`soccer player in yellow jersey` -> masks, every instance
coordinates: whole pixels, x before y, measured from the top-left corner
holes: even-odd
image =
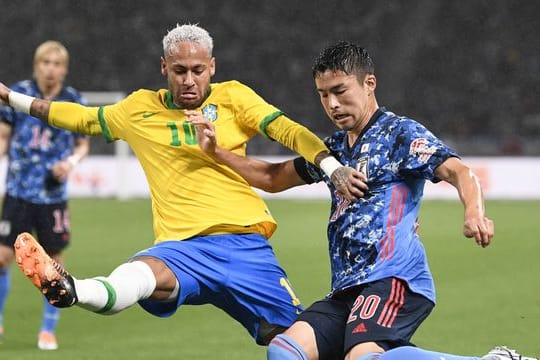
[[[286,117],[280,110],[269,104],[248,87],[236,81],[210,83],[215,71],[215,60],[212,55],[213,41],[207,31],[196,25],[181,25],[168,32],[163,39],[164,54],[161,60],[161,71],[168,81],[168,89],[153,91],[139,89],[117,104],[100,107],[85,107],[77,104],[46,101],[11,91],[0,82],[0,99],[18,110],[40,118],[54,126],[85,134],[101,134],[111,141],[122,139],[129,143],[144,169],[150,188],[155,242],[152,247],[134,255],[130,262],[120,265],[108,276],[89,279],[76,279],[50,259],[29,233],[20,234],[15,244],[16,260],[25,274],[54,306],[68,307],[76,304],[91,311],[106,314],[116,313],[138,302],[144,309],[157,316],[164,317],[172,315],[181,304],[212,304],[222,309],[245,327],[258,344],[268,344],[271,339],[293,323],[302,307],[275,256],[268,240],[275,230],[276,224],[266,205],[243,178],[227,167],[215,161],[199,149],[193,125],[185,120],[194,113],[201,113],[214,124],[222,147],[245,156],[246,143],[257,134],[261,134],[286,146],[321,168],[332,180],[336,187],[347,199],[354,200],[361,194],[358,189],[362,174],[337,162],[328,152],[324,143],[304,127]]]

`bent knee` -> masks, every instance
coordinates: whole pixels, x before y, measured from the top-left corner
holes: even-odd
[[[269,345],[272,340],[275,336],[284,332],[288,328],[273,324],[269,324],[266,320],[262,319],[260,322],[256,340],[259,345]]]
[[[365,356],[372,354],[380,354],[386,351],[375,342],[367,342],[365,343],[357,344],[348,351],[345,357],[345,360],[357,360],[361,359]],[[366,360],[371,358],[367,357]]]
[[[308,357],[299,344],[295,340],[288,336],[284,334],[279,334],[273,338],[268,348],[267,353],[267,360],[308,360]]]

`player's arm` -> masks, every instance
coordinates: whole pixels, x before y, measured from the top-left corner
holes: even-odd
[[[101,128],[99,124],[97,107],[87,107],[76,103],[66,102],[59,102],[40,99],[12,91],[0,82],[0,101],[13,107],[14,109],[36,117],[53,126],[65,129],[82,134],[93,135],[101,133]]]
[[[262,160],[253,158],[243,157],[222,148],[216,147],[215,152],[211,156],[215,160],[231,168],[245,179],[250,185],[270,193],[280,192],[295,186],[307,184],[298,174],[295,168],[293,160],[289,160],[279,163],[272,163]]]
[[[331,180],[337,190],[349,201],[354,201],[363,196],[367,189],[366,178],[364,174],[350,167],[344,166],[331,155],[323,141],[307,128],[295,122],[283,115],[281,115],[265,127],[267,135],[284,145],[298,153],[308,161],[314,164],[324,171]]]
[[[77,137],[75,140],[75,145],[72,154],[66,158],[54,164],[51,169],[53,175],[58,181],[62,182],[66,180],[69,174],[82,159],[87,156],[90,146],[90,141],[88,137]]]
[[[204,151],[218,161],[228,165],[245,178],[251,185],[270,192],[281,191],[285,189],[305,183],[300,177],[294,168],[294,163],[270,164],[260,160],[248,159],[222,149],[217,148],[213,124],[205,119],[199,111],[186,110],[187,121],[193,122],[197,130],[199,144]],[[353,201],[363,196],[367,188],[365,175],[349,167],[345,167],[330,155],[324,143],[309,130],[289,120],[280,125],[281,132],[291,133],[281,139],[283,144],[301,154],[308,154],[307,160],[319,166],[330,178],[339,192],[349,201]],[[212,148],[205,148],[205,143],[210,144]],[[202,133],[209,136],[199,138]]]
[[[5,122],[1,121],[0,122],[0,160],[4,157],[7,152],[9,147],[9,143],[11,139],[12,131],[12,126]]]
[[[241,156],[217,146],[217,140],[213,124],[202,117],[193,115],[188,117],[188,120],[194,124],[196,130],[197,140],[200,148],[208,155],[218,162],[228,166],[240,175],[251,185],[265,191],[273,193],[285,190],[292,187],[304,184],[306,183],[298,174],[295,168],[293,160],[277,163],[271,163],[258,159]]]
[[[447,182],[454,186],[457,190],[461,201],[464,207],[464,223],[463,232],[466,237],[470,238],[474,237],[478,245],[485,247],[489,245],[494,235],[494,226],[493,221],[485,216],[485,207],[482,189],[479,180],[472,170],[459,159],[454,157],[450,157],[435,169],[435,174],[438,178]]]

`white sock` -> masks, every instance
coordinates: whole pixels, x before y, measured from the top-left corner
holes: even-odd
[[[86,309],[103,314],[113,314],[121,311],[127,308],[141,300],[150,297],[155,289],[156,285],[156,279],[150,267],[145,263],[140,260],[120,265],[107,277],[97,277],[92,279],[74,280],[78,300],[77,304]]]

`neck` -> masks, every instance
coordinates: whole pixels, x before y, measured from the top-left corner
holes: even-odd
[[[349,145],[352,145],[363,132],[366,127],[374,114],[379,108],[379,107],[376,101],[365,112],[355,128],[348,130],[347,133]]]
[[[59,94],[62,87],[62,83],[58,83],[52,86],[47,86],[38,82],[37,81],[38,88],[42,95],[44,99],[45,99],[49,100],[54,98]]]

